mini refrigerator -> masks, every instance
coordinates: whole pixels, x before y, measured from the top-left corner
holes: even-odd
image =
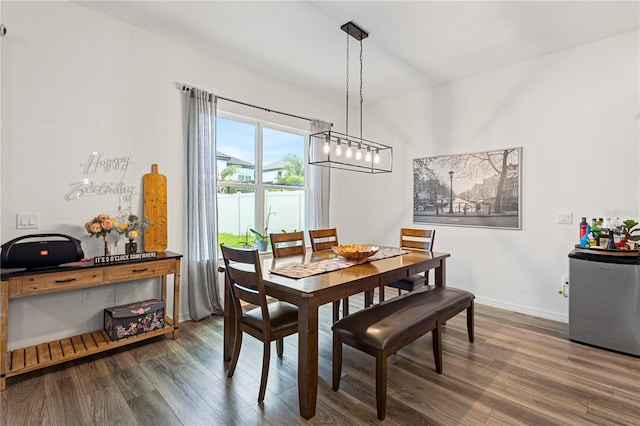
[[[640,259],[637,255],[615,256],[605,253],[592,253],[587,250],[575,248],[569,255],[569,338],[572,340],[632,355],[640,356]]]

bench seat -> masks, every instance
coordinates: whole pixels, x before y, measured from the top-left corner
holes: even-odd
[[[433,289],[425,288],[396,297],[352,314],[336,322],[333,326],[333,390],[338,391],[342,365],[342,342],[376,357],[376,395],[378,416],[382,421],[386,414],[387,357],[427,333],[432,332],[433,349],[436,369],[438,373],[442,373],[442,355],[440,327],[448,320],[462,311],[467,309],[467,328],[469,341],[473,342],[473,294],[463,290],[446,287],[438,287]]]

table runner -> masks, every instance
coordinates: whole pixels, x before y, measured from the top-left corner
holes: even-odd
[[[374,255],[362,261],[354,261],[339,257],[319,261],[306,264],[302,264],[278,269],[270,269],[270,272],[276,274],[296,279],[303,278],[324,273],[338,270],[369,262],[397,256],[409,253],[408,251],[399,249],[390,248],[386,249],[382,249]]]

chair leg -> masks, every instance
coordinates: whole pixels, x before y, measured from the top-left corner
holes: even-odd
[[[437,374],[441,374],[443,370],[442,367],[442,354],[441,331],[441,326],[440,321],[437,321],[436,326],[432,332],[433,350],[434,357],[436,369]]]
[[[472,301],[471,300],[469,308],[467,310],[467,325],[468,337],[470,342],[474,342],[474,302]]]
[[[280,339],[276,339],[276,344],[278,358],[283,356],[283,338],[278,338]]]
[[[373,304],[374,292],[373,290],[366,290],[365,293],[364,302],[364,306],[365,308],[370,306]]]
[[[340,317],[339,312],[340,305],[340,301],[336,301],[334,302],[333,303],[333,323],[337,322],[338,321]]]
[[[349,315],[349,300],[348,298],[344,298],[342,299],[343,305],[343,318]]]
[[[242,342],[242,336],[243,332],[240,327],[236,322],[235,333],[235,337],[234,341],[232,357],[229,366],[227,377],[231,378],[233,376],[238,360]]]
[[[387,356],[386,352],[381,352],[376,355],[376,401],[378,418],[383,421],[386,416],[387,373]]]
[[[260,389],[258,399],[258,404],[262,403],[265,397],[269,366],[270,360],[270,347],[271,343],[266,341],[264,342],[262,374],[261,378]]]
[[[336,392],[339,388],[342,365],[342,342],[338,336],[334,331],[333,337],[333,341],[332,380],[332,389]]]

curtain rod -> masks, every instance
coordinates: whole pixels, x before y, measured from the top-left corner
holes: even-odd
[[[214,95],[217,99],[235,103],[238,104],[249,107],[262,110],[266,112],[279,114],[291,117],[308,121],[314,121],[315,119],[300,116],[288,113],[270,109],[271,108],[262,107],[236,100],[220,96]],[[182,91],[187,91],[194,88],[182,83]],[[331,127],[333,126],[333,123],[330,123]]]

